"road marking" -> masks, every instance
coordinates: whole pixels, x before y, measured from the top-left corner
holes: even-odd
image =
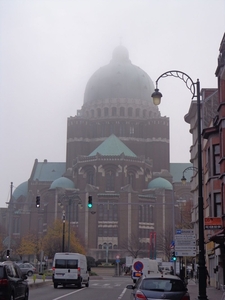
[[[75,293],[77,293],[83,290],[81,288],[80,290],[74,291],[70,293],[62,295],[62,296],[52,299],[53,300],[58,300],[66,297]]]
[[[117,299],[117,300],[122,299],[123,296],[127,289],[125,287],[122,293],[121,293]]]

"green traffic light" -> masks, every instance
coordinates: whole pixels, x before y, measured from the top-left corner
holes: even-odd
[[[88,199],[88,208],[92,208],[92,196],[89,196]]]

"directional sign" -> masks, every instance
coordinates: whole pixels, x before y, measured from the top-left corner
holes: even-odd
[[[192,250],[188,251],[190,250],[183,250],[181,251],[175,251],[175,255],[178,257],[188,256],[193,257],[191,256],[195,257],[196,255],[196,251]]]
[[[175,247],[179,246],[183,246],[187,245],[192,246],[196,245],[196,240],[177,240],[176,242],[176,246]]]
[[[178,240],[182,240],[189,239],[187,240],[196,239],[196,235],[193,234],[187,235],[186,234],[182,235],[177,234],[176,236],[175,234],[175,242]]]
[[[186,235],[190,234],[194,234],[194,230],[192,229],[177,229],[176,232],[176,234],[181,235],[185,234]]]
[[[195,250],[196,252],[196,246],[176,246],[175,251],[178,251],[189,250],[187,251],[191,250]]]

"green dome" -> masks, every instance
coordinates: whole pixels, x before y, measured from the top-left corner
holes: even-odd
[[[14,191],[12,195],[13,199],[16,200],[21,196],[27,197],[28,189],[28,183],[27,181],[22,183],[14,190]]]
[[[160,177],[153,179],[148,185],[148,189],[163,189],[172,190],[173,188],[172,184],[167,180],[161,177]]]
[[[65,177],[61,177],[53,181],[50,187],[50,189],[62,188],[65,189],[75,189],[74,183],[69,179]]]

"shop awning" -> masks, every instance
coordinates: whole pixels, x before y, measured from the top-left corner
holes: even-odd
[[[210,241],[212,241],[216,243],[220,243],[225,241],[225,228],[222,229],[214,234],[214,235],[209,238]]]

